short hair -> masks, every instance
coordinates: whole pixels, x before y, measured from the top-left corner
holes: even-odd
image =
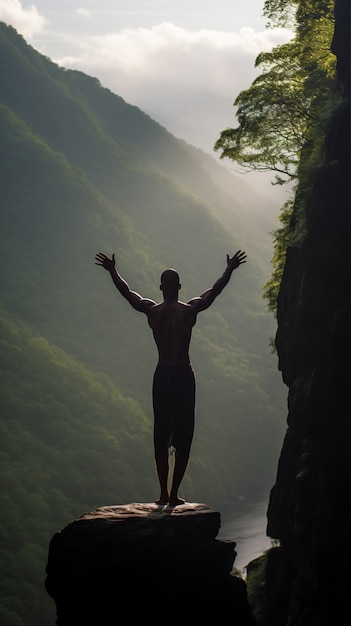
[[[164,286],[174,287],[178,287],[180,280],[179,275],[177,271],[171,268],[164,270],[161,275],[161,285]]]

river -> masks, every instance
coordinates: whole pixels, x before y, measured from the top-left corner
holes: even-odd
[[[271,539],[266,536],[268,498],[261,501],[249,502],[243,500],[239,500],[234,503],[229,503],[221,507],[221,527],[219,533],[216,538],[220,540],[231,540],[236,542],[236,549],[237,555],[235,559],[234,566],[244,575],[247,564],[252,560],[259,556],[266,550],[271,547]]]

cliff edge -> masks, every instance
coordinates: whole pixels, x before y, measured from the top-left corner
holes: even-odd
[[[141,623],[147,619],[164,620],[169,624],[206,622],[218,626],[252,626],[254,622],[247,598],[245,581],[230,574],[236,555],[234,542],[216,540],[220,525],[220,514],[199,503],[188,503],[175,507],[136,503],[101,507],[71,522],[61,531],[55,534],[50,543],[47,567],[46,590],[56,603],[58,626],[76,626],[80,624],[116,623],[125,618],[132,624]]]
[[[349,596],[350,540],[350,447],[350,319],[350,266],[350,62],[350,3],[344,0],[337,0],[335,4],[335,31],[332,48],[337,58],[339,104],[329,119],[323,151],[324,159],[314,173],[313,183],[305,204],[307,236],[300,246],[287,249],[285,268],[278,299],[276,346],[283,378],[288,387],[288,426],[279,462],[276,482],[271,491],[268,513],[268,535],[281,543],[268,554],[265,588],[265,611],[264,624],[271,626],[332,626],[349,622],[351,618]]]

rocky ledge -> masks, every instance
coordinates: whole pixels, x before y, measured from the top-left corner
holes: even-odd
[[[173,507],[134,503],[125,505],[105,506],[81,516],[54,535],[50,543],[45,583],[48,594],[55,600],[58,626],[75,626],[85,623],[103,624],[107,620],[114,625],[124,618],[134,625],[149,619],[166,619],[168,624],[177,624],[186,618],[187,623],[199,623],[203,620],[212,625],[251,626],[254,622],[247,598],[245,581],[231,574],[236,555],[234,542],[216,540],[220,525],[220,514],[203,504],[191,503]]]

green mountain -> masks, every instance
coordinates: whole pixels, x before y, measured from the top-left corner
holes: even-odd
[[[134,290],[159,300],[159,275],[165,267],[177,267],[182,279],[181,297],[186,300],[210,287],[226,266],[226,254],[245,249],[249,261],[235,273],[229,285],[211,309],[200,315],[194,332],[191,354],[197,378],[197,422],[190,464],[182,487],[185,498],[217,507],[238,496],[260,495],[272,481],[284,429],[285,394],[268,342],[276,327],[262,300],[262,286],[269,276],[271,219],[265,214],[265,199],[257,195],[257,208],[246,207],[244,186],[211,157],[181,141],[141,111],[80,72],[64,70],[26,44],[13,28],[0,24],[0,80],[1,340],[1,493],[2,577],[0,622],[7,625],[39,626],[53,622],[51,604],[43,588],[45,562],[50,535],[73,518],[99,505],[152,500],[159,494],[153,462],[151,384],[157,354],[146,319],[130,308],[115,289],[107,273],[93,264],[96,251],[115,252],[119,269]]]

